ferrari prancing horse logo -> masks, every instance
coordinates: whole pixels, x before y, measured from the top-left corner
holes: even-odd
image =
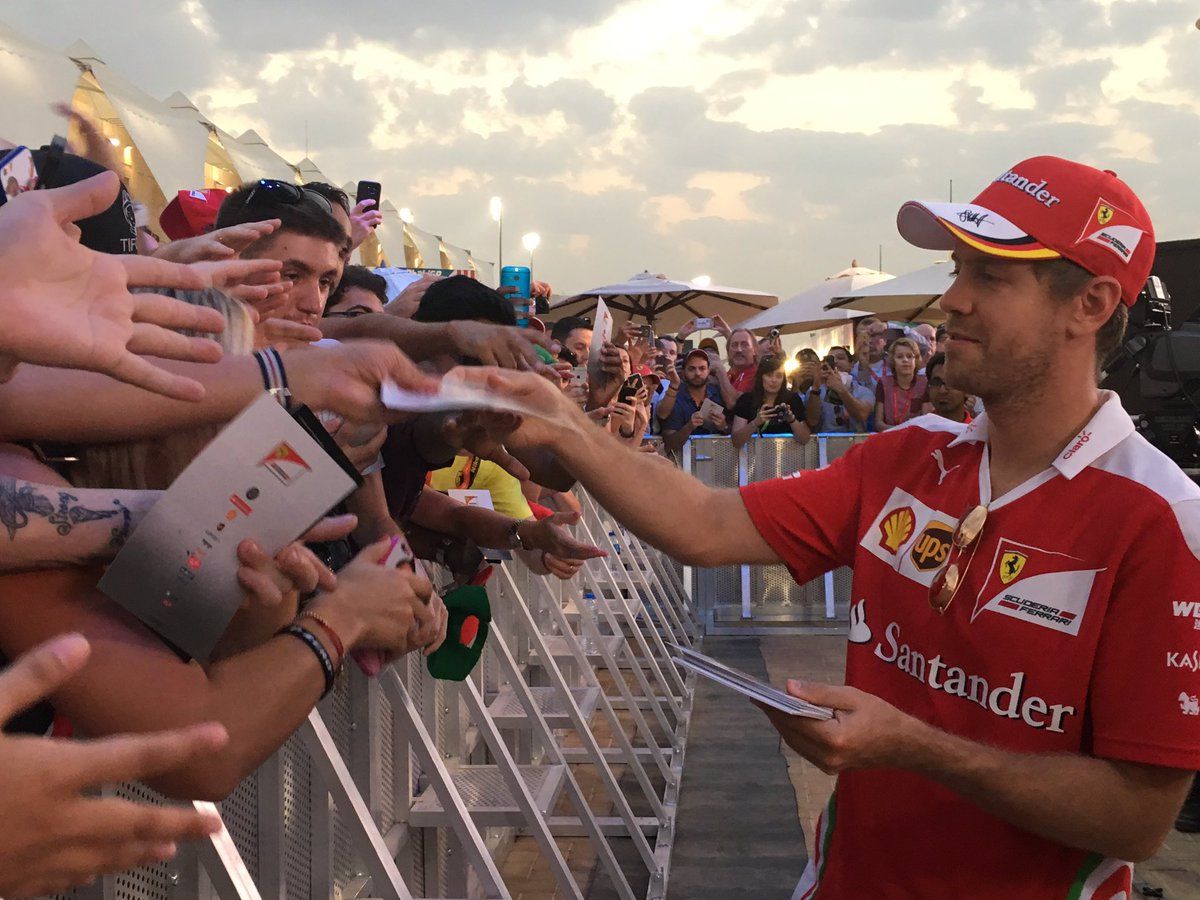
[[[1002,555],[1000,563],[1000,581],[1006,586],[1018,577],[1026,564],[1028,558],[1025,554],[1010,550]]]

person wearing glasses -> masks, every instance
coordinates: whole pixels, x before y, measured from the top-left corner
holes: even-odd
[[[575,424],[525,419],[505,443],[548,445],[603,507],[638,535],[687,565],[786,564],[800,584],[843,565],[854,568],[845,686],[789,681],[789,693],[835,711],[827,722],[766,712],[787,744],[824,771],[838,774],[836,790],[815,832],[797,898],[903,897],[1041,900],[1132,896],[1132,864],[1154,854],[1168,834],[1200,763],[1200,671],[1195,600],[1200,577],[1200,488],[1138,433],[1116,395],[1097,388],[1098,365],[1120,344],[1128,315],[1151,270],[1156,243],[1150,217],[1131,189],[1111,173],[1054,157],[1036,157],[1003,173],[970,204],[906,202],[897,216],[901,235],[920,248],[953,252],[957,278],[939,301],[949,320],[944,377],[955,388],[983,398],[987,411],[967,425],[928,415],[865,440],[825,467],[732,490],[715,490],[596,434],[577,411],[539,378],[521,373],[477,372],[469,378]],[[642,502],[650,489],[671,498],[671,517]],[[721,522],[721,528],[680,530],[677,521]]]
[[[938,352],[931,357],[926,367],[926,374],[928,389],[928,402],[925,406],[925,410],[952,421],[969,425],[973,419],[972,407],[965,393],[947,384],[944,377],[945,357],[944,352]]]

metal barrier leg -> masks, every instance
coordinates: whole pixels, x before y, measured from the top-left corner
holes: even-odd
[[[553,763],[564,767],[567,791],[579,818],[618,894],[624,900],[634,900],[633,892],[569,765],[544,716],[538,706],[506,644],[498,635],[492,635],[491,650],[500,659],[538,740],[547,756]],[[568,714],[576,731],[585,743],[594,766],[644,860],[648,866],[652,865],[653,854],[608,764],[591,734],[590,726],[551,659],[559,692],[565,701]]]
[[[413,900],[411,895],[367,807],[318,711],[314,708],[300,729],[300,734],[327,790],[332,794],[339,812],[359,844],[357,850],[371,872],[373,895],[400,900]]]
[[[411,696],[394,668],[390,668],[381,675],[382,685],[392,704],[394,713],[403,719],[416,738],[411,744],[430,773],[431,785],[451,819],[453,831],[461,842],[463,851],[490,897],[511,899],[502,877],[452,780],[451,774],[444,764]]]

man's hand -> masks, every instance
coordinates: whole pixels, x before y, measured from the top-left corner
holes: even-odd
[[[447,328],[453,344],[461,355],[477,359],[484,365],[512,369],[527,369],[539,362],[539,358],[534,349],[535,343],[549,348],[550,340],[548,335],[524,328],[503,326],[465,320],[448,323]]]
[[[562,580],[569,580],[576,575],[584,563],[580,560],[570,560],[564,559],[545,551],[542,555],[542,561],[549,573]]]
[[[201,262],[192,265],[193,269],[200,272],[208,279],[209,285],[234,298],[253,304],[262,304],[270,298],[285,293],[291,286],[291,282],[282,281],[279,275],[282,265],[281,261],[270,259],[241,260],[234,258],[229,260]]]
[[[357,203],[351,211],[349,216],[351,225],[350,232],[351,250],[355,249],[361,245],[372,232],[383,220],[382,214],[379,210],[375,209],[376,201],[368,199]]]
[[[403,318],[411,319],[415,313],[422,299],[430,286],[438,281],[442,280],[443,276],[429,274],[425,274],[407,286],[394,298],[384,306],[384,312]]]
[[[380,401],[381,383],[390,380],[403,388],[431,394],[437,390],[438,381],[421,372],[413,362],[392,343],[377,341],[352,341],[333,347],[311,347],[287,351],[282,354],[292,391],[300,401],[315,409],[328,410],[353,421],[365,423],[392,423],[405,415],[387,410]]]
[[[415,643],[419,645],[421,640],[425,640],[423,655],[427,657],[436,651],[444,642],[447,636],[448,618],[448,610],[439,594],[433,593],[430,599],[430,610],[432,614],[432,621],[425,626],[425,630],[417,635]]]
[[[176,731],[83,742],[0,735],[0,875],[0,893],[4,896],[37,896],[58,893],[102,874],[153,864],[174,857],[178,841],[199,840],[219,830],[220,820],[192,809],[139,804],[127,800],[87,796],[88,792],[106,785],[141,780],[186,766],[223,748],[229,737],[220,725],[206,724]],[[8,721],[18,712],[51,695],[84,666],[91,648],[81,635],[63,635],[33,649],[0,674],[0,721]]]
[[[732,334],[732,330],[720,314],[713,317],[713,328],[721,334],[728,340]]]
[[[76,222],[105,211],[116,197],[120,179],[108,172],[65,187],[24,193],[0,207],[0,321],[0,351],[8,355],[10,366],[22,361],[43,365],[92,370],[175,399],[199,400],[205,392],[196,380],[167,372],[148,361],[142,355],[198,362],[213,362],[221,357],[220,346],[211,340],[181,336],[176,329],[205,333],[221,333],[224,323],[220,312],[151,293],[131,293],[132,286],[199,290],[209,285],[203,272],[147,256],[101,254],[79,245]]]
[[[212,231],[204,234],[159,245],[152,256],[183,264],[234,259],[237,255],[262,238],[274,232],[282,222],[278,218],[266,221],[236,225]]]
[[[833,720],[821,721],[791,715],[760,705],[784,740],[791,748],[829,775],[855,769],[885,767],[903,767],[914,732],[928,726],[877,697],[854,688],[789,679],[786,691],[791,695],[817,705],[831,708],[836,712]]]
[[[712,409],[704,420],[711,429],[720,432],[725,431],[728,426],[727,420],[725,415],[720,409]]]
[[[247,538],[238,544],[237,557],[240,565],[237,576],[239,584],[246,593],[245,606],[277,607],[290,597],[308,594],[318,589],[333,590],[337,583],[336,575],[301,542],[292,542],[271,558],[255,540]],[[343,537],[350,532],[347,528],[339,537]]]
[[[520,372],[484,367],[463,367],[452,371],[455,378],[470,386],[499,393],[519,401],[553,421],[530,417],[521,417],[519,426],[504,438],[509,446],[520,447],[551,446],[562,434],[564,421],[571,423],[576,431],[590,438],[594,436],[594,426],[589,419],[569,397],[546,379],[532,372]]]
[[[563,560],[583,560],[607,557],[607,553],[599,548],[576,539],[564,527],[576,525],[580,518],[580,512],[558,512],[544,519],[538,520],[527,520],[518,525],[518,532],[525,544],[532,549],[543,550]]]
[[[690,419],[690,424],[693,430],[704,426],[706,422],[705,415],[698,410],[694,413],[692,415]]]
[[[261,320],[256,326],[254,344],[256,349],[271,347],[281,350],[306,347],[323,338],[322,332],[313,326],[280,318],[270,317]]]
[[[687,321],[680,329],[677,333],[677,337],[681,341],[697,331],[694,318]]]
[[[504,440],[522,423],[520,417],[513,414],[478,410],[474,411],[463,411],[444,420],[441,431],[443,440],[451,447],[457,450],[465,450],[479,457],[494,462],[514,477],[523,481],[531,478],[528,469],[508,453],[503,444]]]

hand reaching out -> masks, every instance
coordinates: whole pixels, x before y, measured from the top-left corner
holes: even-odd
[[[111,797],[88,796],[92,790],[106,785],[141,780],[182,767],[222,748],[229,738],[220,725],[206,724],[169,732],[122,736],[86,742],[0,735],[0,875],[0,893],[5,897],[55,894],[102,874],[161,862],[175,856],[177,842],[202,839],[220,829],[220,820],[188,807],[159,807]],[[55,692],[85,665],[91,648],[81,635],[62,635],[28,652],[0,675],[0,722]]]
[[[351,231],[350,229],[351,250],[355,249],[360,246],[378,225],[382,223],[383,218],[381,212],[375,208],[376,200],[368,199],[357,203],[350,213]]]
[[[211,340],[180,336],[176,328],[203,333],[221,333],[224,324],[220,312],[151,293],[131,293],[130,286],[202,290],[211,280],[202,271],[151,257],[101,254],[79,245],[76,221],[98,214],[112,205],[120,184],[116,174],[107,172],[66,187],[23,193],[0,208],[0,317],[0,351],[8,355],[10,364],[20,361],[101,372],[114,378],[175,399],[196,400],[204,395],[203,387],[194,380],[167,372],[146,359],[142,355],[209,363],[221,358],[220,346]]]

